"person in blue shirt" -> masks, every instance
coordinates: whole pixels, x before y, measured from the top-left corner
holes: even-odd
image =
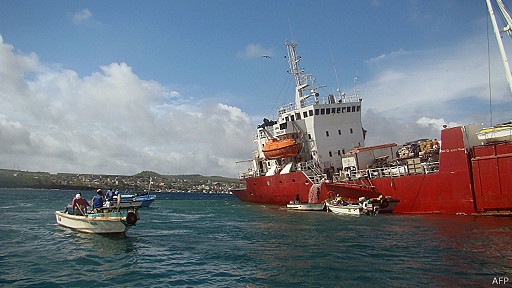
[[[105,197],[107,201],[113,201],[114,192],[112,190],[112,188],[108,190],[106,194],[106,197]]]
[[[97,191],[97,195],[93,197],[91,201],[92,205],[92,208],[97,210],[97,208],[99,208],[103,207],[103,203],[105,202],[105,198],[103,193],[101,189],[98,189]]]

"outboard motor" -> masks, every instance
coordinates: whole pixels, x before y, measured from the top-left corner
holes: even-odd
[[[127,216],[126,217],[126,222],[130,225],[135,225],[136,223],[139,219],[138,215],[134,212],[128,212]]]

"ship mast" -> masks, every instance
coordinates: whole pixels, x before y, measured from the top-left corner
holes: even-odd
[[[512,76],[505,50],[503,44],[500,33],[505,32],[510,36],[512,35],[512,19],[509,14],[506,10],[502,0],[495,0],[504,18],[508,25],[500,30],[497,25],[494,12],[491,4],[490,0],[486,0],[488,10],[494,30],[494,34],[495,34],[502,59],[506,73],[507,82],[508,82],[511,93],[512,91]]]
[[[319,86],[311,88],[311,93],[304,96],[303,90],[310,85],[310,82],[313,82],[313,74],[301,74],[305,71],[299,67],[300,56],[297,56],[295,48],[297,45],[297,43],[291,42],[286,41],[285,44],[287,48],[288,52],[288,60],[290,68],[289,74],[290,73],[294,75],[296,87],[295,96],[295,109],[305,107],[305,100],[311,96],[319,97],[319,95],[315,90],[319,88],[326,87],[326,85]]]

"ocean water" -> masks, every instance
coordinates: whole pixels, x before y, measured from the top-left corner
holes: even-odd
[[[363,287],[478,287],[509,286],[512,281],[512,218],[426,215],[383,215],[358,217],[342,216],[324,212],[299,212],[276,206],[252,204],[241,202],[233,196],[224,194],[157,193],[158,199],[148,208],[139,210],[140,220],[124,237],[118,237],[84,234],[56,225],[54,210],[60,210],[71,201],[76,191],[0,189],[0,287]],[[92,198],[94,192],[88,191],[83,194],[88,199]],[[511,279],[506,285],[497,284],[499,280]]]

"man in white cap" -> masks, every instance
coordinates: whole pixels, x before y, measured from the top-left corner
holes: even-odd
[[[73,214],[78,215],[83,215],[83,213],[87,213],[87,206],[91,206],[90,205],[81,195],[81,193],[77,193],[75,197],[72,202],[72,210]],[[75,207],[77,208],[75,211]]]

